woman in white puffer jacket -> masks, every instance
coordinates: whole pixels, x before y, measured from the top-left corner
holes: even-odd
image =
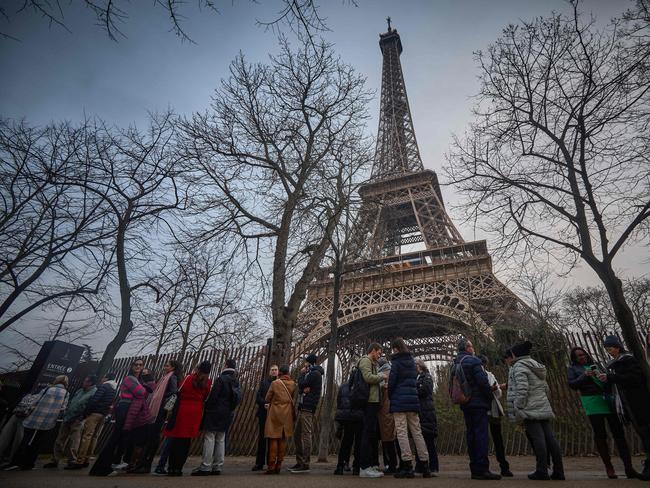
[[[511,420],[523,420],[525,430],[534,450],[536,458],[536,471],[528,475],[529,479],[537,480],[558,479],[564,479],[564,474],[561,449],[551,429],[550,422],[554,415],[548,396],[549,388],[546,379],[546,367],[529,356],[533,344],[527,341],[512,347],[513,360],[509,374],[507,396],[508,415]],[[547,466],[549,452],[553,462],[553,472],[549,478]]]

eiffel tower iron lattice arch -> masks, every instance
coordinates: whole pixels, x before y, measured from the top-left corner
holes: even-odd
[[[360,353],[370,340],[386,343],[396,336],[402,336],[410,343],[417,355],[432,359],[449,359],[454,353],[453,344],[459,335],[489,336],[496,325],[524,326],[532,314],[531,310],[493,274],[491,258],[485,241],[465,242],[446,212],[436,172],[424,169],[417,144],[400,61],[402,46],[400,36],[389,24],[388,31],[380,36],[379,43],[383,59],[379,128],[373,170],[369,181],[360,187],[361,206],[355,231],[349,242],[348,259],[344,272],[338,316],[339,355],[343,365],[352,356]],[[311,284],[299,317],[294,339],[301,347],[324,354],[330,334],[329,318],[332,312],[334,284],[332,270],[322,269]],[[415,245],[425,249],[412,250]]]

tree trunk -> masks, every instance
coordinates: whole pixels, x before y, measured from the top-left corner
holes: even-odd
[[[117,354],[127,338],[133,327],[131,319],[131,289],[128,281],[125,251],[125,238],[127,223],[130,217],[131,207],[129,206],[124,218],[120,220],[117,231],[116,240],[116,256],[120,294],[121,316],[119,328],[114,338],[109,342],[100,361],[97,372],[97,376],[101,378],[104,374],[108,372]]]
[[[289,365],[290,361],[292,333],[294,324],[284,316],[273,320],[273,339],[270,358],[270,363],[280,365]]]
[[[650,364],[647,362],[644,349],[641,340],[637,331],[633,312],[627,303],[624,293],[622,281],[617,276],[615,272],[610,265],[605,264],[602,269],[597,271],[609,295],[614,311],[616,318],[619,323],[624,340],[629,350],[639,362],[646,378],[646,382],[650,389]]]
[[[332,425],[334,421],[335,400],[334,393],[335,367],[335,362],[338,343],[338,314],[340,306],[340,292],[342,281],[342,267],[338,263],[334,275],[334,283],[332,312],[330,318],[330,337],[328,342],[326,387],[320,419],[320,434],[318,462],[327,462],[331,438]]]

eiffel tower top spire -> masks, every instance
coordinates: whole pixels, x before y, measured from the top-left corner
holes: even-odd
[[[400,55],[403,50],[400,37],[397,31],[391,27],[391,18],[387,17],[388,31],[380,35],[379,45],[383,56],[381,103],[376,151],[371,180],[379,180],[408,173],[417,172],[424,169],[417,144],[400,61]]]

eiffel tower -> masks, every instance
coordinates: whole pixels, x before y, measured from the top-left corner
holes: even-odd
[[[380,35],[379,44],[383,60],[379,125],[375,157],[370,179],[359,190],[362,202],[355,233],[350,239],[338,315],[339,354],[343,362],[362,351],[371,340],[386,344],[397,335],[404,337],[416,355],[429,360],[447,360],[454,352],[453,346],[459,336],[490,336],[495,325],[509,323],[521,326],[531,314],[527,306],[493,274],[491,258],[485,241],[465,242],[446,212],[436,172],[424,168],[416,140],[400,59],[402,44],[397,30],[393,29],[388,18],[388,31]],[[333,278],[329,269],[322,269],[311,284],[299,317],[296,339],[304,349],[324,351],[330,334],[329,318],[332,312]]]

